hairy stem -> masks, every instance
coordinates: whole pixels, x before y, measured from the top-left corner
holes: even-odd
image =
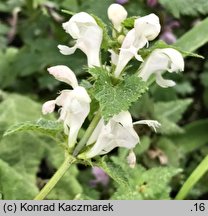
[[[48,182],[41,190],[38,195],[33,199],[35,200],[43,200],[50,192],[55,186],[61,178],[66,172],[71,165],[77,160],[68,154],[66,158],[65,159],[65,160],[53,176]]]
[[[191,174],[182,187],[178,193],[175,199],[177,200],[181,200],[184,199],[193,187],[200,179],[208,170],[208,154],[201,162],[197,167]]]
[[[84,135],[80,141],[77,145],[73,153],[73,157],[74,156],[76,157],[85,145],[93,132],[98,123],[101,118],[100,112],[98,110],[98,112],[94,117],[92,121],[86,131]]]

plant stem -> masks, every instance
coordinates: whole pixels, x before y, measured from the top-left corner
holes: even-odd
[[[55,186],[71,165],[77,160],[68,154],[66,158],[65,159],[65,160],[53,176],[48,182],[41,190],[38,195],[33,199],[35,200],[43,200],[50,192]]]
[[[185,198],[189,192],[193,187],[200,179],[208,170],[208,154],[201,162],[197,167],[191,174],[182,187],[175,198],[177,200],[181,200]]]
[[[86,131],[84,135],[80,141],[77,145],[73,153],[73,156],[76,157],[85,145],[88,140],[93,132],[99,121],[101,117],[99,110],[98,112],[94,117]]]

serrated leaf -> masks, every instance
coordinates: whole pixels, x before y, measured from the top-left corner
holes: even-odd
[[[1,172],[0,175],[0,187],[4,188],[4,194],[7,194],[7,199],[33,199],[38,192],[36,184],[37,184],[37,174],[42,160],[44,160],[52,170],[57,169],[64,160],[64,152],[62,148],[55,143],[52,139],[29,132],[25,133],[15,134],[6,137],[0,140],[0,158],[12,168],[8,169],[14,176],[7,175],[10,180],[1,181]],[[1,134],[10,125],[23,121],[36,119],[40,117],[41,105],[24,96],[16,95],[4,95],[5,100],[0,105],[0,116]],[[76,166],[72,166],[51,194],[48,198],[55,199],[74,199],[76,195],[82,192],[82,187],[77,180],[78,171]],[[42,121],[41,127],[47,127],[55,129],[57,125],[52,121],[48,121],[52,123],[51,126],[46,119]],[[22,189],[15,190],[11,185],[8,187],[6,182],[13,182],[12,177],[14,177],[16,186],[20,185]],[[25,178],[30,184],[23,183]],[[30,194],[30,190],[34,190],[36,188],[34,193]],[[18,178],[16,178],[15,173],[18,173]],[[42,182],[41,177],[38,182]],[[24,197],[26,193],[27,197]]]
[[[48,120],[40,118],[39,120],[35,121],[30,121],[17,124],[10,127],[4,134],[4,136],[7,136],[12,134],[15,133],[23,131],[29,131],[38,132],[55,138],[59,132],[63,130],[63,124],[54,120]]]
[[[11,124],[19,123],[23,121],[33,120],[39,118],[41,115],[40,110],[41,112],[41,105],[32,100],[27,97],[22,96],[17,94],[6,94],[4,95],[4,99],[0,104],[0,122],[5,125],[4,126],[4,127],[0,129],[6,130],[6,127],[13,125]]]
[[[35,184],[34,184],[14,169],[7,163],[3,161],[0,158],[0,193],[2,197],[2,199],[9,200],[18,200],[16,199],[23,200],[28,200],[33,198],[38,192],[38,190]]]
[[[136,101],[147,91],[147,87],[145,82],[140,79],[137,75],[126,76],[123,80],[119,81],[118,84],[113,84],[113,78],[110,77],[105,69],[96,67],[97,68],[94,68],[90,69],[90,73],[97,79],[94,86],[94,96],[99,102],[101,110],[102,115],[105,121],[107,121],[113,116],[121,112],[121,111],[125,111],[128,110],[132,103]]]
[[[43,147],[46,142],[39,137],[31,133],[25,134],[16,134],[13,136],[6,137],[0,140],[0,147],[1,149],[0,154],[0,158],[6,162],[16,170],[23,175],[29,180],[35,184],[35,176],[37,172],[40,161],[43,156],[45,150]],[[4,101],[0,105],[0,122],[1,128],[3,133],[8,126],[22,121],[31,120],[35,119],[40,117],[40,112],[41,108],[40,104],[37,103],[26,97],[18,95],[7,95]]]
[[[155,103],[155,107],[154,105],[155,110],[154,115],[156,120],[158,120],[161,124],[161,126],[158,131],[164,134],[168,134],[181,133],[183,132],[183,129],[179,127],[176,123],[181,119],[182,115],[186,110],[188,107],[192,102],[192,100],[190,99],[187,99],[183,100],[178,100],[167,102],[161,102]]]
[[[179,47],[180,49],[185,50],[189,52],[192,52],[196,50],[208,42],[208,18],[205,19],[199,23],[194,27],[183,35],[183,36],[179,38],[175,44],[175,46]],[[204,1],[208,2],[207,0]]]
[[[169,185],[169,183],[173,176],[179,173],[182,170],[178,169],[169,167],[161,167],[153,168],[149,170],[145,170],[144,168],[138,166],[133,170],[129,170],[133,172],[131,172],[129,180],[130,186],[130,188],[126,188],[122,186],[118,188],[116,192],[111,198],[111,199],[132,200],[132,199],[137,200],[149,200],[153,200],[170,199],[170,193],[171,189]]]
[[[185,57],[189,56],[192,57],[200,58],[204,58],[204,57],[195,53],[193,53],[188,49],[186,50],[185,48],[175,45],[170,45],[165,43],[165,42],[161,40],[156,42],[151,46],[151,47],[147,49],[145,48],[146,49],[141,49],[140,53],[143,58],[145,58],[149,55],[156,49],[172,48],[177,50],[178,51]]]
[[[182,15],[197,16],[200,14],[204,14],[204,15],[208,14],[208,1],[206,0],[196,0],[198,1],[190,0],[183,1],[179,0],[159,0],[159,1],[164,7],[166,9],[172,13],[176,18],[178,18]]]
[[[95,165],[101,168],[115,181],[118,185],[122,185],[126,187],[127,189],[128,187],[128,179],[126,177],[125,172],[124,174],[122,167],[112,162],[108,161],[106,161],[106,157],[103,157],[99,162],[95,163]]]
[[[138,182],[138,185],[140,185],[140,191],[144,199],[169,199],[169,194],[171,190],[170,186],[168,185],[172,177],[181,172],[181,169],[168,167],[157,167],[146,171],[147,172],[144,172]],[[141,188],[142,184],[145,187]]]

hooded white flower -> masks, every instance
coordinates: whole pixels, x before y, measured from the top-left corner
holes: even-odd
[[[100,155],[105,154],[109,152],[113,149],[117,147],[123,147],[129,149],[130,149],[130,154],[127,160],[130,166],[133,168],[136,162],[136,157],[134,153],[133,154],[133,149],[140,140],[138,135],[134,129],[133,126],[135,124],[146,124],[151,127],[156,131],[156,130],[160,125],[160,123],[156,121],[152,120],[144,120],[133,123],[132,124],[132,119],[131,114],[127,111],[122,111],[122,112],[110,119],[106,126],[103,121],[105,120],[101,119],[91,136],[87,143],[87,145],[91,145],[91,144],[95,143],[90,150],[86,153],[85,157],[87,158],[91,158],[97,155]]]
[[[162,74],[166,71],[171,72],[169,73],[175,72],[179,72],[184,70],[184,60],[180,52],[172,48],[166,48],[162,49],[157,49],[152,52],[148,58],[144,61],[140,67],[140,71],[139,76],[145,81],[147,81],[149,77],[153,74],[155,74],[157,84],[164,88],[167,87],[171,87],[175,85],[175,82],[171,80],[167,80],[162,77]]]
[[[148,41],[155,39],[158,35],[160,31],[160,26],[159,19],[155,14],[151,14],[146,16],[136,19],[134,24],[134,28],[127,33],[126,37],[125,37],[121,47],[118,59],[118,62],[115,71],[115,76],[118,77],[124,68],[130,60],[134,57],[139,61],[144,61],[138,53],[139,49],[143,48],[147,43],[148,46]]]
[[[124,7],[119,4],[113,3],[115,4],[111,4],[108,9],[108,17],[111,21],[115,29],[119,32],[120,32],[122,28],[121,23],[126,19],[128,14]]]
[[[88,141],[87,145],[91,145],[95,142],[91,149],[87,152],[85,156],[88,158],[91,158],[97,155],[100,155],[105,154],[109,152],[116,147],[124,147],[130,149],[134,148],[137,143],[139,143],[139,137],[133,127],[132,120],[130,113],[127,110],[126,112],[122,112],[110,119],[106,126],[102,118]]]
[[[54,100],[49,101],[43,104],[42,109],[43,114],[45,114],[53,112],[55,108],[55,104],[61,107],[60,112],[60,116],[59,120],[64,121],[64,129],[66,134],[68,134],[68,141],[69,147],[73,147],[76,142],[77,136],[80,129],[85,119],[89,113],[90,109],[90,104],[91,100],[87,92],[83,87],[79,86],[75,74],[66,66],[61,65],[48,68],[49,73],[54,76],[57,80],[62,81],[72,86],[74,90],[65,90],[61,91],[60,95]]]
[[[102,30],[98,25],[93,17],[87,13],[83,12],[81,12],[72,16],[68,22],[63,23],[63,27],[66,32],[72,36],[72,38],[76,40],[76,43],[73,47],[69,47],[64,45],[59,45],[58,48],[59,48],[61,53],[65,55],[70,55],[74,53],[76,49],[79,49],[83,51],[87,56],[88,61],[88,65],[89,67],[96,66],[100,66],[100,47],[101,47],[103,31]]]

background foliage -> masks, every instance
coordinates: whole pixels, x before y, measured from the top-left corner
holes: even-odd
[[[175,45],[180,49],[202,55],[206,59],[187,57],[185,72],[181,74],[171,75],[178,82],[174,88],[162,89],[156,85],[152,86],[149,94],[144,94],[137,89],[141,96],[137,102],[132,98],[131,112],[135,120],[144,119],[155,119],[161,122],[162,126],[158,134],[153,134],[147,127],[135,126],[141,138],[141,145],[136,146],[137,164],[136,169],[130,170],[125,161],[128,153],[125,149],[115,150],[110,158],[105,156],[98,165],[111,177],[108,185],[102,185],[102,182],[92,186],[93,175],[91,167],[81,166],[73,166],[50,194],[49,199],[172,199],[190,174],[208,152],[208,136],[207,132],[208,124],[207,114],[208,104],[208,64],[207,60],[208,22],[208,4],[206,0],[170,0],[159,0],[155,6],[151,6],[144,0],[130,0],[125,6],[130,15],[145,15],[152,12],[159,15],[163,29],[159,38],[163,39],[169,32],[177,38]],[[39,0],[5,0],[0,2],[0,133],[0,199],[32,199],[59,166],[64,156],[60,147],[56,145],[57,138],[62,144],[66,138],[63,134],[58,133],[61,125],[54,123],[55,116],[49,116],[49,122],[41,119],[41,104],[48,99],[54,98],[57,91],[66,86],[56,81],[48,75],[45,68],[58,64],[64,64],[73,69],[80,81],[89,75],[81,65],[86,65],[86,56],[77,50],[74,56],[63,56],[58,52],[57,45],[72,43],[71,39],[61,27],[61,23],[69,19],[69,15],[61,12],[61,8],[74,12],[85,11],[97,15],[105,22],[109,24],[106,14],[106,10],[113,0],[57,0],[53,1]],[[208,175],[205,175],[191,192],[187,199],[208,199]],[[11,134],[16,130],[28,131],[3,137],[3,133],[14,123],[19,123],[19,127],[11,128]],[[97,100],[106,101],[102,94],[97,94]],[[142,84],[140,80],[133,80],[130,75],[128,80]],[[103,113],[109,108],[104,103]],[[30,121],[26,126],[20,122]],[[108,61],[109,56],[106,54],[104,61]],[[177,22],[177,26],[173,27],[173,22]],[[101,92],[109,90],[101,89]]]

